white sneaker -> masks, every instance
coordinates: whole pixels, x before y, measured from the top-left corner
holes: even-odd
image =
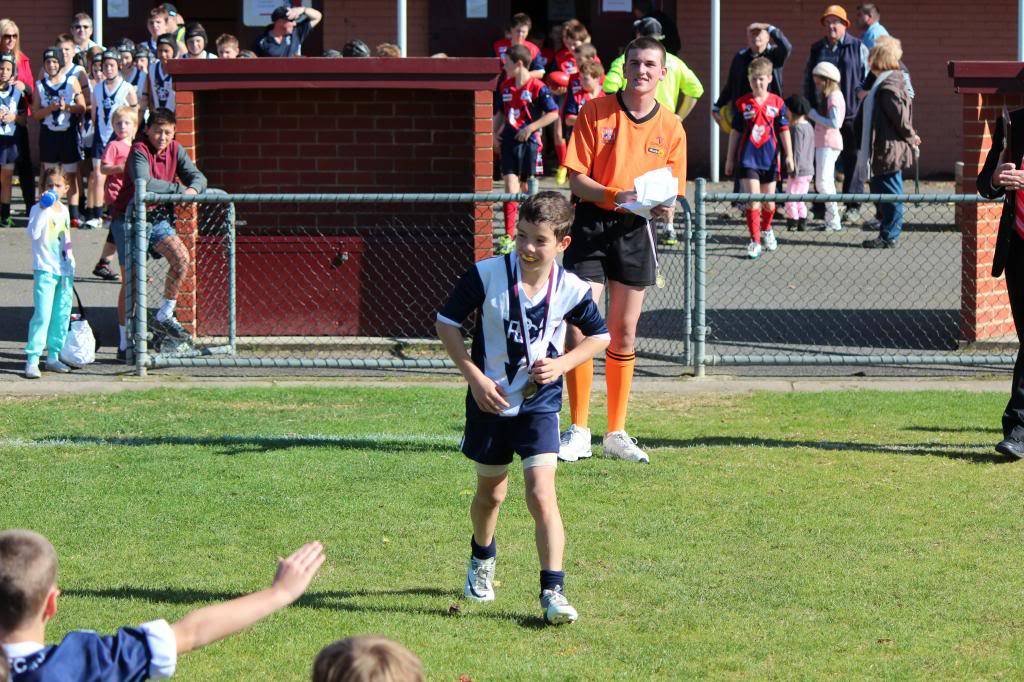
[[[37,362],[27,361],[24,372],[25,379],[41,379],[41,373]]]
[[[544,611],[544,621],[553,625],[559,625],[573,623],[578,619],[578,613],[570,604],[560,588],[543,590],[540,597],[540,603],[541,607]]]
[[[778,249],[778,242],[773,230],[768,230],[762,233],[762,242],[766,251],[773,252]]]
[[[591,438],[591,431],[590,429],[572,424],[560,437],[560,446],[558,459],[562,461],[571,462],[591,457],[592,455]]]
[[[603,440],[604,456],[642,463],[649,463],[649,458],[647,454],[637,446],[637,440],[631,437],[624,431],[616,431],[606,434]]]
[[[496,561],[494,557],[481,560],[471,556],[464,591],[464,596],[471,601],[482,602],[494,601],[495,597],[493,583]]]
[[[762,246],[758,243],[753,241],[749,241],[747,248],[747,254],[748,258],[752,260],[760,257],[762,250]]]
[[[45,363],[45,367],[47,371],[59,373],[67,373],[71,371],[70,367],[58,359],[48,359]]]
[[[831,224],[827,224],[824,229],[829,232],[840,232],[844,229],[840,223],[833,223]]]

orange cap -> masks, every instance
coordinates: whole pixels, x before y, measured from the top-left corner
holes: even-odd
[[[822,24],[828,16],[833,16],[839,19],[847,27],[851,26],[845,10],[841,5],[829,5],[822,15],[820,20]]]

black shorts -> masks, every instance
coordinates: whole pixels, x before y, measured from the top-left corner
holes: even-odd
[[[740,179],[756,180],[762,184],[772,183],[778,181],[778,172],[775,170],[764,170],[741,167],[737,176]]]
[[[54,131],[44,126],[40,126],[39,146],[40,150],[40,162],[50,164],[76,164],[81,161],[76,130],[72,126],[64,131]]]
[[[656,284],[656,265],[651,233],[646,220],[633,214],[608,211],[588,202],[581,202],[576,207],[574,220],[570,232],[572,240],[564,254],[563,263],[564,267],[586,281],[602,283],[612,280],[631,286],[650,286]]]
[[[501,141],[500,164],[502,176],[509,175],[516,175],[523,179],[535,176],[537,155],[539,150],[539,143],[532,138],[525,142],[520,142],[512,138],[503,137]]]
[[[535,455],[559,452],[559,413],[528,413],[510,417],[501,417],[494,415],[467,416],[461,450],[467,457],[479,463],[489,465],[506,465],[512,462],[514,453],[519,453],[521,459],[526,459]]]

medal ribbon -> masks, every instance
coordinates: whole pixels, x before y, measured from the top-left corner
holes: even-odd
[[[528,373],[532,369],[533,361],[531,357],[529,335],[526,322],[525,304],[519,294],[519,289],[521,284],[520,269],[518,265],[518,257],[515,265],[512,264],[511,255],[506,255],[506,266],[510,284],[510,303],[514,300],[522,337],[523,348]],[[551,302],[554,289],[554,283],[558,273],[558,263],[552,263],[552,267],[548,280],[547,291],[545,295],[545,313],[538,336],[538,340],[543,340],[551,315]]]

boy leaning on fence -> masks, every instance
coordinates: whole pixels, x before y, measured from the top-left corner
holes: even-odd
[[[174,140],[176,121],[174,113],[166,109],[155,109],[149,119],[143,139],[133,144],[126,166],[126,180],[114,201],[111,224],[120,258],[128,258],[134,251],[134,243],[127,243],[127,212],[135,196],[135,181],[145,178],[147,191],[159,194],[199,194],[207,189],[207,179],[196,167],[183,147]],[[168,270],[164,285],[164,295],[151,326],[155,330],[177,339],[190,340],[191,336],[180,324],[174,315],[177,294],[190,268],[189,253],[175,232],[173,206],[168,204],[147,205],[147,245],[168,261]]]
[[[317,542],[307,543],[287,558],[279,559],[276,573],[270,587],[236,599],[193,610],[175,623],[160,619],[118,629],[112,636],[81,630],[70,631],[59,644],[45,645],[47,624],[57,615],[60,592],[57,586],[58,557],[53,546],[43,535],[27,530],[7,530],[0,533],[0,641],[9,664],[10,679],[14,682],[111,682],[168,678],[174,674],[178,657],[244,630],[263,618],[291,604],[302,595],[324,561],[323,547]]]
[[[521,207],[513,252],[478,262],[465,273],[438,314],[436,329],[447,351],[469,384],[462,452],[476,464],[477,486],[470,512],[473,527],[470,562],[464,590],[465,598],[480,602],[494,601],[495,533],[499,509],[508,489],[507,468],[518,452],[524,471],[527,505],[535,523],[537,548],[540,560],[540,601],[546,622],[557,624],[574,622],[578,615],[564,594],[563,558],[565,539],[555,487],[563,374],[607,347],[609,335],[587,283],[560,267],[555,259],[568,247],[573,210],[562,194],[547,190],[529,198]],[[586,338],[566,354],[562,354],[567,323],[575,325]],[[460,326],[473,312],[477,313],[471,353],[467,352]]]

